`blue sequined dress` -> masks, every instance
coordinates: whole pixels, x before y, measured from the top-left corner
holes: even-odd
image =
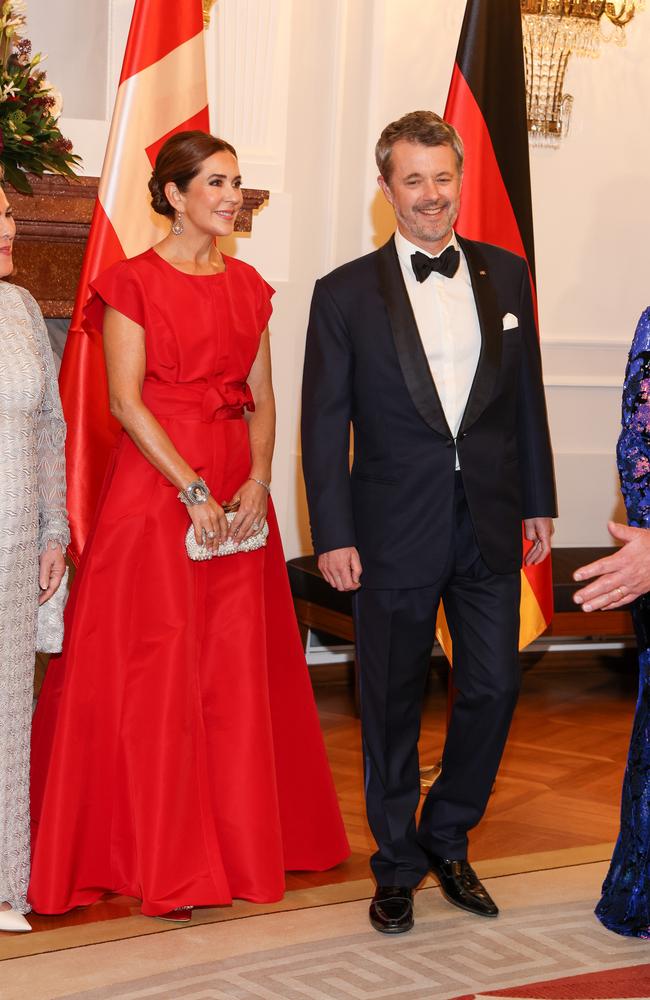
[[[643,595],[632,607],[639,652],[639,692],[622,792],[620,833],[595,914],[607,928],[623,935],[650,939],[650,595]],[[622,430],[618,441],[617,458],[622,490],[630,526],[650,527],[650,307],[642,315],[636,330],[627,365],[622,402]]]

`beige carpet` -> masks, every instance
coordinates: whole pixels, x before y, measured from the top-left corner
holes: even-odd
[[[94,944],[189,929],[134,913],[121,918],[105,919],[105,911],[100,903],[80,911],[71,911],[63,926],[55,926],[25,935],[0,934],[0,962],[11,959]],[[282,900],[273,904],[259,904],[237,901],[230,907],[202,908],[194,912],[192,925],[238,920],[264,914],[311,908],[370,898],[374,890],[374,883],[369,879],[358,880],[287,892]],[[592,846],[514,856],[476,863],[476,869],[482,878],[567,867],[605,860],[611,856],[613,844],[606,843]],[[431,877],[424,883],[424,887],[437,884]]]
[[[454,909],[442,899],[437,888],[423,888],[416,897],[416,928],[409,934],[389,939],[368,929],[366,898],[248,916],[130,937],[126,939],[4,960],[0,966],[0,997],[4,1000],[146,1000],[181,1000],[391,1000],[441,1000],[571,975],[636,965],[650,960],[650,943],[609,934],[592,916],[607,862],[586,861],[569,867],[544,869],[538,856],[537,869],[518,874],[489,874],[490,865],[512,870],[524,866],[521,858],[477,866],[503,911],[497,921],[482,920]],[[328,889],[360,893],[360,882]]]

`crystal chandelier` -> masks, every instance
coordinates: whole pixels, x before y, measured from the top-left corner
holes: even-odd
[[[563,90],[566,68],[570,55],[597,57],[601,41],[613,41],[619,45],[625,44],[625,26],[644,5],[644,0],[536,0],[521,0],[522,22],[526,80],[528,129],[531,140],[534,144],[557,145],[568,130],[573,98]]]

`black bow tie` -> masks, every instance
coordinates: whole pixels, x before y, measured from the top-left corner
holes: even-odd
[[[419,251],[411,255],[412,267],[418,283],[426,280],[432,271],[436,271],[449,278],[454,276],[459,266],[460,260],[460,251],[449,245],[439,256],[431,257]]]

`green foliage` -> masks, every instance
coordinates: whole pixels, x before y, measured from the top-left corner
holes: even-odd
[[[73,167],[80,163],[80,158],[72,152],[72,144],[59,131],[60,98],[47,82],[45,73],[40,68],[41,54],[31,55],[31,43],[19,33],[25,25],[25,6],[23,0],[0,0],[0,161],[3,165],[6,179],[21,193],[33,194],[27,174],[41,176],[46,172],[75,176]]]

